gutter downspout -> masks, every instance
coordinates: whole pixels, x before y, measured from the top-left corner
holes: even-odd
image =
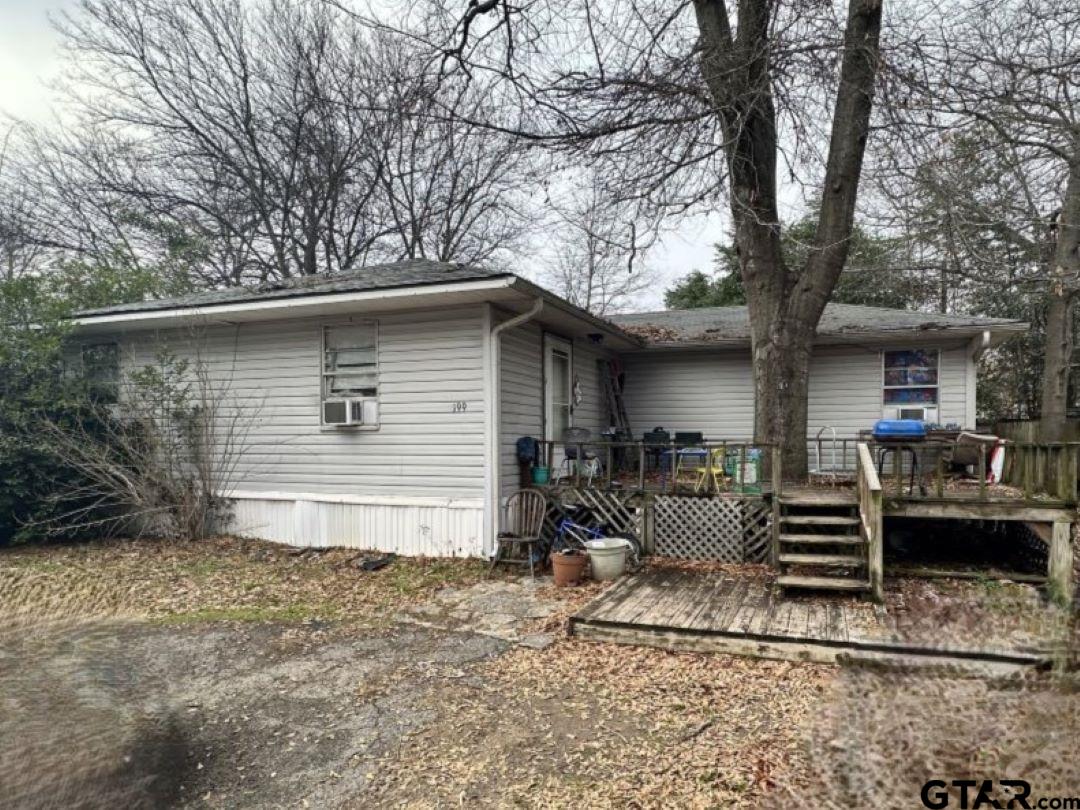
[[[977,365],[980,359],[990,347],[992,336],[990,329],[982,331],[981,336],[972,340],[969,355],[969,364],[967,370],[966,386],[970,389],[966,391],[967,399],[965,410],[965,421],[972,430],[977,428]]]
[[[991,330],[984,330],[978,343],[973,342],[973,347],[971,353],[971,358],[974,362],[978,362],[990,346],[991,338]]]
[[[487,390],[486,411],[484,485],[485,502],[484,515],[484,544],[486,552],[493,552],[497,533],[500,501],[499,490],[501,399],[501,336],[503,332],[521,325],[535,318],[543,310],[544,300],[538,296],[529,310],[506,321],[492,326],[491,304],[487,304],[485,311],[485,386]]]

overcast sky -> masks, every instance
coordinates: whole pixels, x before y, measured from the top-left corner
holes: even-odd
[[[49,21],[49,14],[76,7],[79,0],[0,0],[0,113],[46,124],[53,115],[48,82],[57,78],[62,70],[58,38]],[[717,215],[684,222],[648,255],[646,262],[659,272],[662,281],[641,298],[641,309],[662,309],[662,293],[676,279],[695,269],[710,270],[712,261],[713,244],[724,238],[724,217]]]

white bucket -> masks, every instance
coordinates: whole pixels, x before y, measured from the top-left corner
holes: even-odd
[[[624,538],[605,538],[585,542],[590,561],[593,580],[612,580],[618,578],[625,572],[627,553],[630,545]]]

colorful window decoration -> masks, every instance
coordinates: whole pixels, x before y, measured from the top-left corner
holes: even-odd
[[[939,352],[935,349],[905,349],[907,350],[886,351],[883,356],[884,390],[883,400],[885,405],[936,406],[938,401]]]

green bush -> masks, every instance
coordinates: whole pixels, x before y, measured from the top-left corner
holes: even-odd
[[[79,374],[65,363],[64,340],[70,328],[65,320],[69,306],[53,294],[47,282],[35,276],[0,282],[0,545],[42,537],[46,525],[66,506],[48,497],[50,493],[76,485],[79,473],[61,462],[52,451],[45,425],[79,423],[92,432],[94,415],[86,407],[86,390]]]

